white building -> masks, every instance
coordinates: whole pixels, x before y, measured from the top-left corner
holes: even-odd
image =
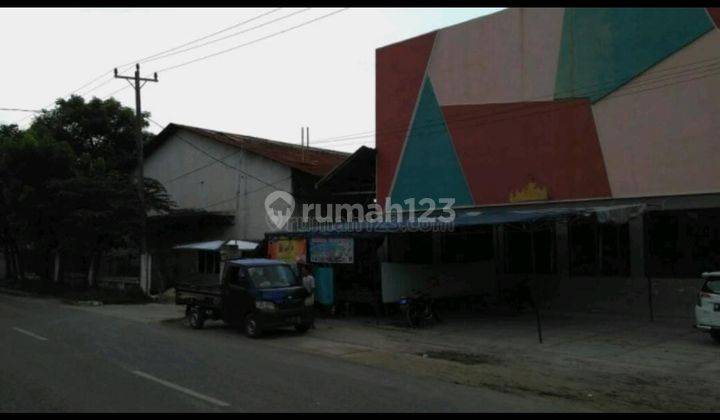
[[[276,190],[288,192],[295,198],[297,212],[303,202],[327,202],[329,195],[315,188],[315,184],[347,157],[346,153],[175,124],[169,124],[146,148],[144,176],[155,179],[163,184],[178,210],[169,216],[150,216],[148,220],[149,245],[152,255],[152,289],[163,289],[177,278],[193,272],[200,275],[216,275],[220,260],[218,251],[196,250],[197,257],[174,258],[172,248],[180,244],[235,240],[260,242],[269,229],[265,208],[265,196]]]

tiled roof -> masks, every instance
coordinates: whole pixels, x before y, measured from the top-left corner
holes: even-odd
[[[350,154],[331,150],[312,147],[308,147],[277,141],[189,126],[172,123],[166,126],[153,140],[146,148],[146,155],[150,154],[175,133],[181,129],[186,130],[216,141],[241,148],[296,169],[313,175],[324,176],[336,166],[346,159]]]

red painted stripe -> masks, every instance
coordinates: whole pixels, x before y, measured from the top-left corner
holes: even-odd
[[[382,204],[388,195],[410,123],[435,38],[435,32],[376,50],[376,169],[376,184],[378,202]]]
[[[706,8],[710,16],[714,22],[716,27],[716,28],[720,28],[720,8],[715,7],[713,8]]]
[[[548,189],[550,200],[609,197],[611,193],[589,101],[585,99],[577,100],[499,104],[446,106],[442,108],[462,166],[476,204],[496,204],[509,202],[511,193],[520,190],[532,181]]]

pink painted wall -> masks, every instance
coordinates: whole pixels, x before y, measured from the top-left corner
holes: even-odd
[[[720,191],[720,71],[701,61],[717,57],[720,52],[720,31],[713,30],[598,102],[592,108],[613,197],[678,194]]]
[[[430,59],[428,71],[440,105],[457,105],[503,103],[552,99],[560,46],[564,9],[510,8],[492,15],[447,28],[438,32]]]

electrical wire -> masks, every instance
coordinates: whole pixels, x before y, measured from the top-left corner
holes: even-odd
[[[311,8],[305,8],[286,15],[240,31],[228,35],[223,37],[187,48],[164,55],[162,55],[140,61],[139,63],[146,63],[167,58],[175,55],[180,54],[199,48],[219,42],[263,27],[264,27],[276,22],[287,19],[301,13],[311,10]]]
[[[221,159],[206,151],[192,142],[192,141],[187,139],[183,136],[179,134],[177,136],[180,140],[209,157],[213,160],[231,169],[239,172],[259,182],[268,186],[275,187],[275,185],[241,169],[228,163]],[[150,118],[146,118],[151,122],[162,129],[166,127]],[[292,194],[289,191],[281,190],[290,194]]]
[[[277,8],[260,14],[207,35],[187,42],[169,49],[164,50],[146,57],[124,64],[118,67],[124,70],[129,66],[155,57],[159,55],[168,53],[192,44],[205,40],[214,36],[228,31],[281,10],[283,8]],[[60,97],[63,98],[74,95],[85,88],[101,80],[106,76],[114,74],[112,69],[101,74],[70,92]],[[84,96],[111,82],[115,78],[110,79],[90,89],[82,94]],[[31,116],[26,116],[14,122],[14,124],[18,124]],[[42,108],[47,108],[53,105],[56,101],[52,101]]]
[[[40,113],[43,111],[39,110],[26,109],[18,108],[10,108],[0,107],[0,111],[20,112],[36,113]]]
[[[610,100],[621,97],[640,93],[704,78],[720,74],[720,62],[712,64],[648,79],[632,86],[627,92],[607,96],[602,100]],[[314,145],[320,144],[341,143],[347,141],[376,136],[380,134],[393,134],[404,133],[410,129],[406,123],[402,125],[395,125],[393,129],[388,129],[392,125],[385,125],[385,129],[367,131],[320,139],[313,142]],[[516,115],[519,110],[528,109],[544,104],[544,102],[531,102],[535,99],[539,99],[549,96],[544,94],[543,96],[529,99],[518,104],[512,110],[487,113],[481,118],[486,118],[499,115]],[[438,118],[424,120],[436,122],[412,127],[413,130],[419,129],[421,133],[423,128],[443,126],[447,123],[455,123],[460,121],[475,120],[479,117],[469,117],[450,119]],[[602,93],[606,89],[597,89],[582,93],[591,96],[595,93]],[[673,80],[672,82],[653,86],[659,82]],[[681,77],[701,75],[682,80]],[[490,120],[491,123],[502,121],[502,120]],[[697,71],[703,67],[708,67],[701,71]],[[711,60],[702,60],[698,62],[705,62]],[[509,107],[514,103],[507,103]],[[534,115],[534,113],[524,115]],[[539,113],[548,112],[547,110]],[[652,86],[647,88],[644,86]]]
[[[308,25],[315,22],[322,20],[349,9],[350,8],[344,8],[332,12],[312,19],[291,27],[285,29],[242,44],[237,45],[223,50],[181,63],[173,65],[157,70],[158,73],[173,70],[179,68],[201,61],[234,51],[240,48],[251,45],[256,43],[282,34]]]
[[[175,51],[179,49],[213,37],[220,34],[244,25],[251,22],[282,10],[282,8],[276,8],[266,12],[255,16],[212,33],[177,46],[145,57],[140,59],[131,61],[118,67],[118,69],[127,67],[139,63],[145,63],[157,59],[156,57]]]

